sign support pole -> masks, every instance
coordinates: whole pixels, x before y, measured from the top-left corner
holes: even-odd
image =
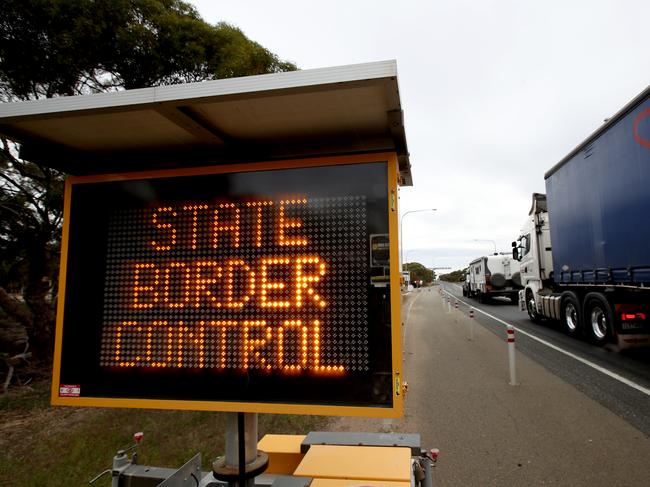
[[[213,464],[213,471],[215,478],[227,482],[229,487],[254,487],[254,478],[265,470],[268,465],[268,456],[263,452],[257,451],[258,429],[258,413],[226,413],[226,419],[225,456],[217,459]]]

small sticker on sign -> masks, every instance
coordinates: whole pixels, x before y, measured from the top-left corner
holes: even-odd
[[[80,395],[80,385],[60,385],[59,390],[59,396],[62,397],[79,397]]]

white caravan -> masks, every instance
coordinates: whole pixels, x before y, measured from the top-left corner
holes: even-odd
[[[493,255],[480,257],[472,261],[469,265],[465,282],[463,286],[463,296],[476,297],[481,303],[492,297],[501,296],[508,297],[513,303],[517,303],[519,290],[522,289],[521,283],[519,262],[515,260],[508,254],[497,254]]]

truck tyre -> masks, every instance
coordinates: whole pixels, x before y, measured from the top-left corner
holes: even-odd
[[[610,306],[606,298],[600,293],[594,292],[586,295],[584,301],[584,322],[590,339],[595,345],[602,346],[609,342],[612,337],[613,314]]]
[[[533,293],[529,288],[526,292],[526,307],[528,314],[530,320],[534,323],[540,323],[540,316],[537,312]]]
[[[566,292],[562,294],[561,307],[561,321],[565,331],[571,336],[577,336],[582,328],[582,316],[580,302],[576,294],[572,292]]]

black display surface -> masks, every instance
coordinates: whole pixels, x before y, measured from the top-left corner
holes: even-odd
[[[389,234],[387,162],[342,165],[73,184],[71,194],[60,383],[78,397],[282,403],[293,404],[391,407],[393,395],[389,288],[371,286],[370,235]]]

